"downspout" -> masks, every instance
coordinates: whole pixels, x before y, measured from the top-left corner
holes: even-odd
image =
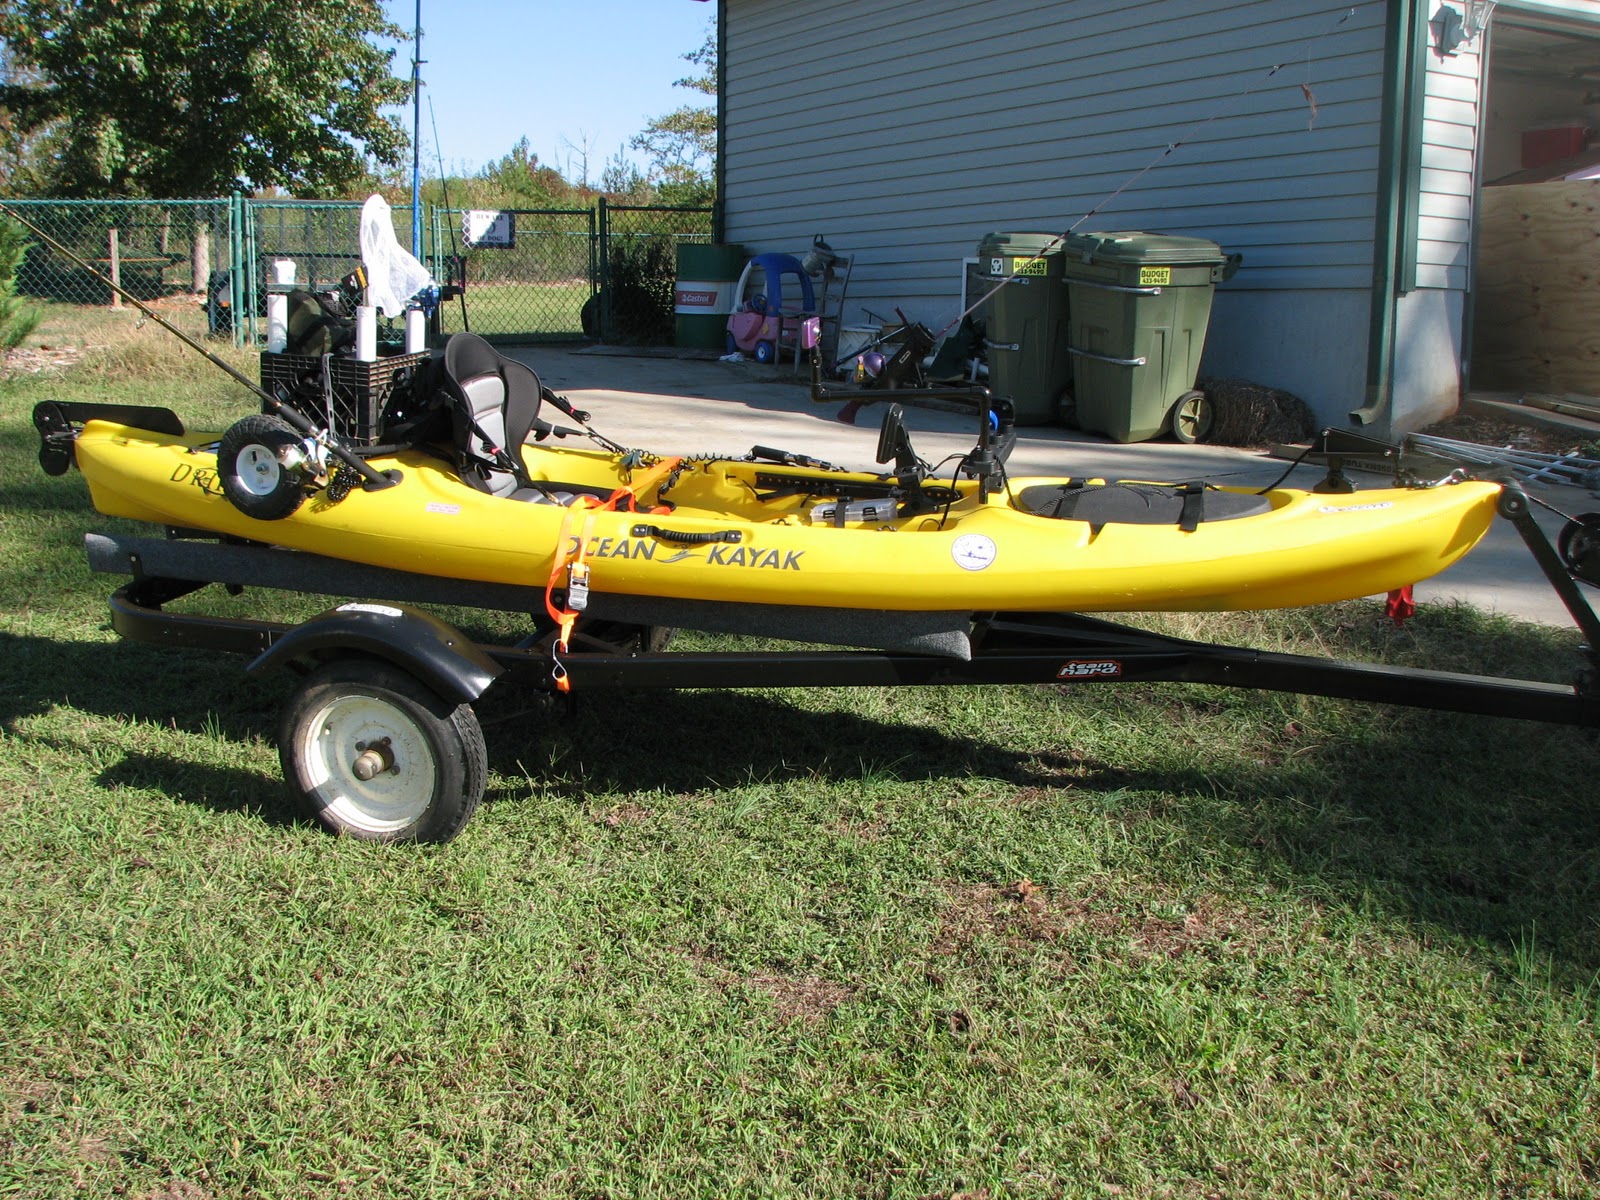
[[[1466,290],[1463,302],[1460,403],[1464,404],[1471,390],[1472,356],[1475,338],[1476,298],[1483,197],[1483,164],[1487,113],[1490,100],[1490,58],[1492,51],[1493,24],[1489,23],[1480,31],[1478,47],[1478,96],[1474,124],[1469,247]]]
[[[716,29],[717,62],[716,77],[716,153],[713,169],[713,180],[715,192],[712,220],[712,242],[718,244],[725,243],[726,179],[725,161],[726,133],[726,105],[728,0],[717,0]]]
[[[1406,227],[1407,190],[1410,185],[1408,161],[1414,112],[1413,89],[1418,0],[1386,0],[1384,82],[1377,182],[1377,203],[1374,232],[1373,277],[1370,305],[1365,404],[1348,415],[1353,425],[1381,424],[1392,417],[1396,313],[1397,285]]]

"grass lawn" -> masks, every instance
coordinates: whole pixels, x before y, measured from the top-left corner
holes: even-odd
[[[538,284],[491,283],[471,285],[466,296],[466,317],[464,321],[460,300],[442,305],[440,325],[446,333],[461,331],[470,323],[471,331],[487,338],[510,337],[581,340],[584,336],[581,319],[583,305],[593,294],[587,281]]]
[[[285,679],[245,679],[238,660],[121,643],[107,627],[107,580],[87,573],[80,535],[121,525],[91,512],[81,476],[42,476],[28,414],[45,397],[170,404],[192,425],[221,424],[252,407],[248,395],[132,317],[56,312],[40,337],[75,366],[0,379],[0,871],[0,1194],[33,1197],[910,1197],[1592,1197],[1600,1193],[1600,753],[1591,732],[1214,688],[1157,686],[702,692],[607,697],[560,718],[493,691],[484,706],[492,773],[484,807],[448,847],[378,846],[326,837],[286,808],[272,736]],[[1318,653],[1562,679],[1577,635],[1439,607],[1395,631],[1370,604],[1278,614],[1169,619],[1174,632]],[[262,612],[282,598],[251,593],[235,603]]]

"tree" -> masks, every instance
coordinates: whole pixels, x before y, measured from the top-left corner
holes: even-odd
[[[717,128],[715,106],[683,106],[650,122],[643,131],[630,140],[630,146],[648,154],[659,198],[668,204],[705,205],[715,198],[715,165],[717,154]],[[716,27],[713,21],[700,48],[681,57],[701,68],[700,74],[676,80],[674,84],[713,97],[717,95],[717,60]]]
[[[409,143],[401,124],[382,110],[409,97],[410,85],[390,70],[394,52],[377,47],[371,37],[402,39],[405,33],[387,19],[376,0],[126,0],[0,0],[0,34],[18,66],[0,87],[0,107],[13,129],[36,138],[49,133],[48,187],[65,196],[208,196],[235,189],[278,186],[298,196],[337,193],[366,176],[368,155],[381,164],[397,164]]]
[[[478,177],[487,185],[488,194],[500,198],[496,202],[531,208],[557,207],[573,200],[574,187],[554,168],[543,164],[536,153],[532,151],[529,139],[523,135],[506,156],[481,170]]]

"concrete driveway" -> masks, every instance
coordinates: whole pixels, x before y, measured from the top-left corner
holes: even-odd
[[[666,453],[714,453],[740,457],[756,444],[806,454],[852,469],[873,470],[878,427],[887,402],[863,407],[854,426],[838,421],[839,405],[811,403],[804,369],[678,357],[618,353],[608,348],[534,347],[510,351],[536,369],[546,385],[591,412],[593,426],[618,442]],[[1265,487],[1283,475],[1289,464],[1262,452],[1215,446],[1185,446],[1171,441],[1119,445],[1093,435],[1051,427],[1023,428],[1009,463],[1012,474],[1075,475],[1174,481],[1204,479],[1218,483]],[[1497,522],[1488,537],[1455,567],[1415,588],[1418,603],[1460,601],[1527,620],[1572,627],[1572,620],[1509,522]],[[934,464],[972,448],[977,418],[908,405],[905,419],[921,458]],[[1558,485],[1534,493],[1567,513],[1600,509],[1600,500],[1583,489]],[[1319,468],[1308,465],[1292,469],[1289,485],[1310,488],[1323,476]],[[1564,523],[1561,517],[1541,511],[1540,524],[1553,539]],[[1383,486],[1381,476],[1355,475],[1359,487]]]

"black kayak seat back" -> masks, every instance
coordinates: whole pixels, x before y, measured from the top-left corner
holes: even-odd
[[[477,489],[499,496],[510,496],[531,486],[522,453],[522,446],[533,433],[549,433],[550,426],[538,418],[542,388],[537,374],[528,366],[502,355],[478,335],[459,333],[450,338],[444,354],[444,388],[452,401],[453,440],[464,480]]]
[[[1043,517],[1086,522],[1097,529],[1108,524],[1175,525],[1189,532],[1203,522],[1223,521],[1268,513],[1273,509],[1270,500],[1263,495],[1226,491],[1201,484],[1169,485],[1125,482],[1095,483],[1070,479],[1060,484],[1042,484],[1024,488],[1017,497],[1018,508]]]

